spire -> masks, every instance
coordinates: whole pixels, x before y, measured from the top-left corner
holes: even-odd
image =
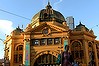
[[[18,24],[18,28],[21,28],[19,26]]]
[[[50,5],[50,4],[49,0],[48,1],[48,5]]]
[[[47,4],[46,9],[51,9],[52,7],[50,4],[49,0],[48,1],[48,6]]]
[[[79,20],[79,24],[81,24],[81,20]]]

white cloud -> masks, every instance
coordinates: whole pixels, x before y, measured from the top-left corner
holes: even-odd
[[[0,20],[0,33],[3,33],[8,35],[9,34],[10,34],[13,29],[12,25],[13,23],[13,22],[6,20]]]

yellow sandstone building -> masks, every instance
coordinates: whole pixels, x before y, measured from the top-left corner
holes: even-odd
[[[45,9],[43,9],[33,16],[33,17],[30,24],[28,24],[26,28],[23,31],[19,26],[14,30],[12,31],[10,35],[6,36],[6,40],[4,42],[5,46],[5,50],[4,59],[5,66],[22,66],[20,65],[29,66],[42,66],[46,65],[47,66],[47,64],[53,66],[57,63],[56,62],[58,55],[64,51],[64,47],[67,43],[68,44],[70,48],[69,49],[69,53],[70,51],[75,61],[79,62],[80,66],[88,66],[89,63],[92,59],[94,62],[94,66],[99,66],[99,41],[95,40],[96,36],[95,36],[93,31],[88,29],[85,25],[81,24],[81,23],[72,30],[71,30],[67,24],[66,20],[63,15],[59,12],[52,9],[52,7],[49,2]],[[91,53],[92,51],[92,55]]]

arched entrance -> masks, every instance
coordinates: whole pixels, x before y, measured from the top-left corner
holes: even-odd
[[[52,65],[56,65],[56,60],[58,59],[54,56],[50,54],[44,54],[42,55],[36,59],[35,64],[34,62],[34,66],[45,66],[50,65],[48,66]]]
[[[82,63],[82,59],[84,58],[84,53],[82,47],[82,43],[78,40],[76,40],[71,43],[72,44],[71,47],[71,52],[74,59],[75,60],[80,63]]]

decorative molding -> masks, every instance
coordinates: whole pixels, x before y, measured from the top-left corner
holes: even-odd
[[[31,40],[29,39],[24,39],[24,41],[28,41],[27,42]]]
[[[51,31],[52,30],[47,27],[46,27],[42,29],[42,32],[43,36],[46,36],[50,35]]]

